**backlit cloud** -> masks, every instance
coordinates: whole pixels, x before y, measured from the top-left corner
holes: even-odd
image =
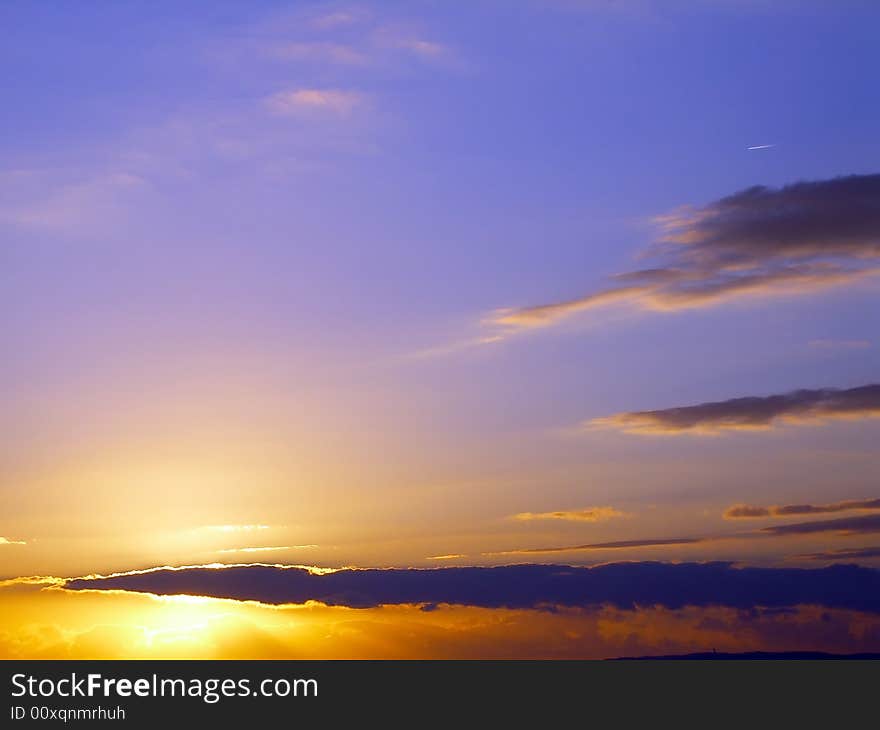
[[[25,541],[11,540],[5,537],[0,536],[0,546],[7,545],[25,545],[26,543]]]
[[[623,512],[609,506],[593,507],[574,510],[564,510],[538,513],[528,512],[519,513],[512,516],[512,519],[520,521],[547,520],[558,520],[588,522],[598,522],[625,516]]]
[[[869,499],[867,500],[851,500],[825,504],[796,504],[765,506],[748,505],[744,504],[733,505],[725,510],[724,519],[741,519],[795,516],[836,513],[846,511],[871,510],[880,510],[880,499]]]
[[[592,427],[611,429],[634,434],[717,433],[721,431],[765,429],[780,423],[797,423],[820,422],[832,419],[860,419],[880,416],[880,384],[870,384],[845,390],[833,389],[800,390],[778,395],[738,398],[695,405],[647,411],[626,412],[591,420],[585,425]]]
[[[662,235],[646,253],[657,261],[655,266],[617,275],[613,284],[578,297],[526,307],[495,310],[483,323],[504,332],[551,325],[573,314],[609,304],[627,304],[646,310],[669,311],[710,306],[735,298],[809,293],[853,282],[880,272],[880,175],[873,174],[797,183],[776,189],[754,186],[699,208],[686,208],[655,219]]]
[[[321,575],[304,569],[275,566],[237,566],[220,569],[161,570],[106,578],[71,580],[65,587],[76,590],[129,590],[164,595],[183,594],[258,601],[271,604],[301,604],[314,600],[327,605],[361,608],[399,604],[449,604],[497,608],[528,608],[608,605],[629,609],[644,606],[682,607],[719,605],[742,608],[791,606],[799,603],[880,613],[880,571],[853,565],[840,565],[818,569],[738,568],[728,563],[680,563],[638,562],[609,564],[586,568],[560,565],[524,565],[489,567],[454,567],[431,569],[345,569]]]
[[[622,609],[606,603],[598,606],[511,609],[442,604],[418,605],[407,604],[355,609],[312,602],[298,605],[267,605],[263,603],[103,590],[73,591],[53,589],[57,579],[43,579],[43,585],[0,584],[0,659],[578,659],[704,652],[711,648],[720,652],[818,650],[845,653],[880,650],[880,613],[816,605],[739,607],[716,605],[670,608],[652,603]],[[820,584],[827,586],[830,578],[820,578]],[[839,576],[846,581],[846,569]]]

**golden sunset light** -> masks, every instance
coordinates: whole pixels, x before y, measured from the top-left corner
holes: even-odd
[[[11,660],[451,659],[862,658],[880,652],[880,168],[876,52],[880,5],[868,2],[689,0],[401,2],[20,2],[0,6],[4,86],[0,166],[0,318],[0,658]],[[15,722],[66,709],[41,696],[34,717],[23,699],[8,711]]]

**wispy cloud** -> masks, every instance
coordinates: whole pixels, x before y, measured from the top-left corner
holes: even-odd
[[[852,560],[880,558],[880,546],[869,547],[842,549],[824,552],[808,553],[795,556],[793,557],[800,559],[820,561]]]
[[[450,49],[438,39],[424,35],[420,28],[397,24],[392,11],[373,12],[356,6],[328,11],[307,6],[266,13],[228,33],[207,34],[197,58],[182,55],[187,61],[210,62],[216,72],[236,78],[235,95],[211,95],[210,100],[176,105],[174,113],[162,112],[161,105],[138,116],[138,123],[84,149],[67,149],[44,169],[0,169],[0,226],[14,226],[34,232],[98,238],[133,230],[146,230],[143,219],[156,220],[152,206],[162,207],[170,185],[202,184],[219,180],[218,166],[227,167],[226,173],[260,180],[312,174],[336,164],[325,153],[375,154],[382,121],[367,113],[377,107],[376,83],[404,66],[430,68],[425,59],[449,57]],[[265,88],[265,79],[296,79]]]
[[[429,556],[427,560],[442,561],[460,559],[466,557],[464,554],[446,554],[442,555]]]
[[[55,173],[32,173],[37,190],[26,200],[22,200],[17,204],[0,207],[0,223],[38,229],[78,231],[103,227],[119,221],[147,187],[145,180],[136,174],[124,171],[109,172],[95,172],[86,178],[69,182],[58,182]],[[9,186],[8,192],[20,195],[20,191]]]
[[[366,99],[365,95],[356,91],[332,89],[304,88],[278,92],[268,97],[265,101],[267,107],[274,113],[282,115],[294,115],[304,113],[323,113],[338,116],[348,116],[357,108],[363,105]]]
[[[503,551],[483,553],[488,556],[541,554],[632,549],[644,548],[693,545],[710,541],[714,538],[681,537],[677,538],[640,539],[593,543],[580,545],[533,548],[523,548]]]
[[[220,553],[251,553],[264,552],[283,551],[309,549],[313,549],[318,547],[318,545],[312,544],[306,544],[302,545],[272,546],[260,546],[222,549],[215,552]]]
[[[372,44],[376,49],[395,52],[406,55],[413,56],[424,61],[445,61],[452,60],[455,55],[450,47],[436,40],[426,38],[417,32],[406,28],[386,26],[379,28],[372,34],[371,39]]]
[[[609,506],[601,506],[571,510],[564,510],[538,513],[530,512],[525,512],[512,515],[512,519],[520,521],[549,520],[557,520],[583,522],[599,522],[626,516],[623,512]]]
[[[774,517],[782,517],[837,513],[845,511],[880,510],[880,499],[869,499],[867,500],[851,500],[825,504],[795,504],[766,506],[761,506],[742,504],[733,505],[725,510],[723,517],[729,520]]]
[[[859,349],[866,349],[871,347],[871,342],[863,339],[846,339],[842,340],[828,339],[814,339],[809,341],[809,346],[817,349],[826,350],[842,349],[846,350]]]
[[[615,277],[612,284],[578,297],[525,307],[498,309],[485,317],[482,324],[507,335],[522,330],[553,325],[576,313],[616,303],[659,312],[711,306],[737,298],[803,294],[852,283],[880,272],[880,175],[873,174],[797,183],[776,189],[760,186],[752,187],[699,208],[686,208],[655,219],[662,236],[645,254],[656,259],[656,266],[626,272]]]
[[[28,544],[24,541],[16,540],[11,540],[5,537],[0,536],[0,546],[5,545],[24,545]]]
[[[615,550],[625,550],[700,545],[732,540],[758,540],[820,534],[831,534],[844,537],[856,535],[880,533],[880,515],[863,516],[768,526],[757,530],[727,534],[627,540],[572,545],[529,548],[519,548],[503,551],[484,553],[489,556],[514,555],[528,555]]]
[[[814,423],[834,419],[859,419],[880,417],[880,384],[871,384],[844,390],[834,389],[801,390],[779,395],[740,398],[658,410],[626,412],[591,420],[586,423],[586,427],[618,430],[626,433],[643,435],[648,434],[673,435],[685,433],[714,434],[724,431],[766,429],[780,423]]]
[[[250,32],[242,45],[245,51],[284,61],[320,64],[327,66],[355,66],[393,69],[402,66],[412,66],[413,62],[431,65],[445,65],[460,59],[449,45],[432,36],[425,34],[418,24],[402,22],[392,13],[370,13],[361,9],[336,12],[317,16],[307,11],[283,12],[273,17],[272,22],[263,22]]]
[[[418,38],[403,38],[396,41],[396,47],[411,51],[416,54],[424,57],[435,58],[443,55],[448,52],[447,47],[439,43]]]
[[[271,54],[280,59],[291,60],[296,60],[359,66],[369,62],[369,56],[364,52],[353,45],[340,43],[321,41],[291,41],[271,47]]]
[[[438,345],[417,350],[407,355],[405,359],[412,360],[417,360],[428,359],[448,355],[486,345],[502,342],[505,338],[500,335],[494,335],[490,336],[483,336],[455,341],[444,345]]]
[[[807,534],[830,533],[841,535],[872,534],[880,532],[880,515],[866,515],[868,516],[840,518],[836,519],[792,524],[775,525],[762,528],[761,532],[776,536],[803,535]]]
[[[352,8],[344,10],[338,10],[312,16],[308,24],[315,29],[323,30],[334,29],[351,26],[364,21],[368,16],[365,10],[358,8]]]

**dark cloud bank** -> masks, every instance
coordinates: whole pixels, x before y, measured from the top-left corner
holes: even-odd
[[[746,397],[657,410],[626,412],[591,421],[590,425],[633,433],[717,432],[723,430],[766,428],[779,421],[802,422],[834,419],[880,417],[880,384],[869,384],[848,389],[833,389],[799,390],[784,394],[754,397]]]
[[[511,330],[550,325],[569,315],[608,304],[630,304],[644,308],[664,311],[713,305],[735,297],[810,293],[830,287],[846,285],[878,272],[880,260],[880,174],[869,174],[801,182],[774,189],[763,186],[751,187],[697,208],[685,208],[657,219],[663,233],[649,252],[656,260],[656,266],[617,275],[614,285],[586,293],[581,297],[514,309],[498,310],[487,319],[487,324]]]
[[[224,568],[167,569],[101,578],[69,580],[67,589],[126,590],[166,595],[185,594],[258,601],[271,604],[302,603],[311,600],[331,605],[364,608],[388,604],[423,604],[427,608],[442,603],[494,608],[549,608],[555,606],[592,606],[604,604],[626,609],[657,605],[675,609],[687,606],[723,606],[745,609],[807,604],[880,613],[880,571],[854,565],[837,565],[815,569],[739,568],[723,562],[674,564],[655,562],[605,564],[588,568],[553,565],[530,565],[428,569],[385,569],[347,570],[321,575],[303,569],[255,565]]]

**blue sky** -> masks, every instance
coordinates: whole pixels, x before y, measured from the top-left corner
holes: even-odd
[[[8,357],[0,364],[1,432],[0,492],[12,507],[0,520],[0,534],[19,543],[12,572],[78,570],[94,570],[206,559],[213,549],[186,531],[233,522],[272,524],[271,545],[320,545],[307,559],[317,563],[417,564],[440,552],[486,561],[484,553],[522,547],[725,531],[721,510],[732,502],[830,502],[874,496],[877,425],[868,417],[816,426],[774,425],[760,432],[662,438],[581,429],[583,422],[617,414],[821,388],[850,388],[873,383],[880,363],[876,276],[770,296],[766,292],[670,312],[624,304],[590,309],[536,328],[493,327],[493,313],[569,301],[602,290],[613,275],[643,268],[642,254],[663,235],[656,218],[690,205],[699,209],[756,184],[771,187],[877,173],[876,4],[865,2],[478,1],[467,3],[4,3],[0,16],[8,36],[0,51],[4,112],[0,118],[0,299]],[[631,515],[607,524],[510,522],[511,514],[608,506]],[[767,552],[761,543],[754,559],[783,559],[790,549]],[[736,544],[723,557],[748,554]]]

